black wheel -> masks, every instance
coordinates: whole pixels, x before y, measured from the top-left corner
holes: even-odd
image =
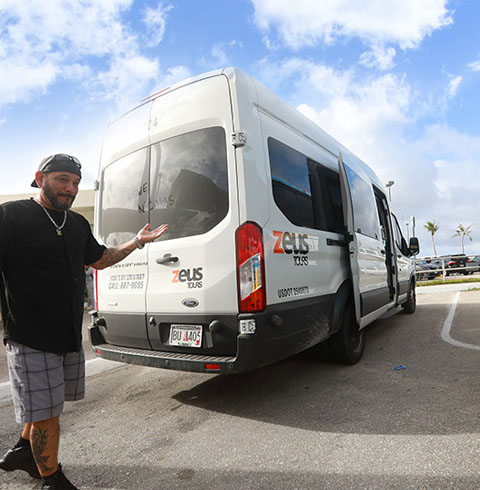
[[[345,305],[341,322],[340,330],[331,337],[328,341],[329,349],[332,357],[335,361],[347,364],[356,364],[362,357],[365,345],[365,330],[359,328],[355,315],[355,308],[353,298],[350,296]]]
[[[409,289],[407,295],[407,301],[401,305],[404,310],[404,313],[409,314],[411,314],[415,312],[416,306],[416,301],[415,282],[411,281]]]

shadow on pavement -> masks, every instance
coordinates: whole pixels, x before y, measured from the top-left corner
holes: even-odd
[[[324,352],[313,349],[281,362],[242,374],[218,376],[195,386],[189,390],[177,393],[173,398],[182,403],[225,414],[314,431],[360,434],[383,434],[440,435],[478,432],[480,399],[478,387],[478,353],[464,351],[442,342],[438,331],[423,330],[422,325],[428,320],[433,326],[438,315],[439,328],[445,315],[444,306],[425,306],[418,307],[414,323],[405,315],[397,315],[387,320],[375,322],[368,330],[366,351],[362,360],[356,366],[342,366],[330,362]],[[405,370],[394,370],[399,365],[406,366]]]

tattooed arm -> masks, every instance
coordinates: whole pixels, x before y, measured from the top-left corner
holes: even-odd
[[[164,224],[154,230],[150,230],[150,225],[148,224],[140,230],[134,239],[117,246],[107,248],[100,259],[90,265],[94,268],[100,270],[115,264],[121,261],[139,247],[137,241],[142,245],[153,241],[161,236],[168,229],[168,225]]]

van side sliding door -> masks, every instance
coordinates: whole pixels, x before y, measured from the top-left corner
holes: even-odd
[[[357,321],[361,328],[380,316],[392,306],[391,289],[388,283],[388,273],[385,260],[386,252],[382,237],[376,201],[371,181],[365,173],[359,168],[354,169],[344,163],[341,153],[339,159],[339,169],[344,217],[344,221],[348,232],[350,265]]]
[[[344,223],[348,232],[348,246],[350,261],[355,308],[357,322],[360,326],[361,320],[361,307],[359,281],[358,247],[356,233],[354,232],[353,217],[353,207],[351,193],[341,152],[339,155],[339,167],[340,181],[342,200],[342,204],[344,219]]]

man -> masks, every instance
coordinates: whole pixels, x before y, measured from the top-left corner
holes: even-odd
[[[22,470],[34,478],[43,479],[43,490],[77,489],[66,478],[58,461],[59,431],[59,418],[65,402],[84,398],[85,366],[81,336],[85,282],[85,266],[102,269],[120,261],[135,250],[160,237],[168,229],[166,224],[152,231],[148,225],[141,229],[133,239],[119,246],[106,248],[94,239],[87,220],[70,209],[77,194],[81,176],[81,164],[76,158],[65,154],[56,154],[42,161],[31,186],[40,188],[34,199],[11,202],[0,206],[0,295],[4,334],[16,420],[25,425],[18,443],[0,460],[0,468],[7,471]]]

